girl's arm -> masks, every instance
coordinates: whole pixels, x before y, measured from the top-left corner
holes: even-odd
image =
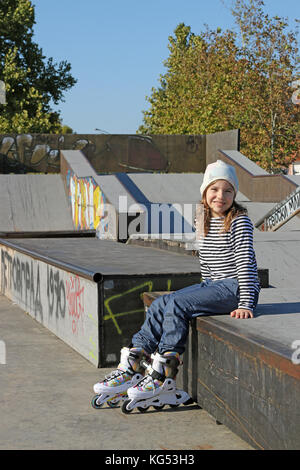
[[[257,280],[257,268],[255,254],[253,246],[253,226],[251,221],[247,215],[242,215],[233,220],[231,227],[231,241],[234,252],[235,259],[238,276],[240,298],[238,307],[235,311],[231,312],[231,316],[235,316],[237,318],[244,318],[253,317],[253,309],[255,293],[255,284]]]

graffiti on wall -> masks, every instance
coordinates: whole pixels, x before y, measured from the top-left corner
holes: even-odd
[[[137,313],[143,312],[143,307],[136,308],[128,310],[124,310],[124,305],[127,305],[129,296],[132,294],[139,300],[139,292],[141,296],[141,294],[146,291],[151,292],[153,287],[153,281],[149,281],[133,287],[125,291],[114,294],[105,299],[104,304],[107,313],[104,317],[104,321],[106,320],[110,320],[112,321],[117,332],[121,336],[122,332],[118,322],[118,318],[130,315]],[[117,312],[116,310],[116,306],[120,305],[121,302],[122,307],[121,311]],[[113,307],[114,303],[116,305]],[[126,303],[125,298],[127,301]]]
[[[66,309],[66,295],[64,283],[63,279],[61,277],[61,272],[51,266],[47,265],[47,295],[49,314],[52,317],[54,314],[56,318],[64,318]]]
[[[92,177],[78,178],[75,174],[68,170],[66,178],[67,186],[69,193],[69,198],[72,210],[72,217],[74,225],[77,229],[92,229],[99,230],[101,227],[101,232],[108,232],[108,222],[105,209],[106,205],[106,201],[105,196]]]
[[[39,317],[42,322],[43,320],[43,305],[41,299],[40,272],[39,266],[34,265],[33,260],[22,260],[17,256],[12,256],[8,251],[1,250],[1,292],[13,291],[18,300],[22,301],[27,306],[31,309],[35,317]]]
[[[81,150],[92,165],[97,173],[107,173],[141,171],[180,172],[184,171],[195,172],[202,172],[205,168],[205,136],[154,135],[150,136],[134,135],[72,134],[4,134],[0,135],[0,155],[3,173],[24,173],[29,172],[60,173],[60,150]]]
[[[202,276],[196,273],[185,276],[163,276],[130,278],[123,278],[105,279],[103,283],[103,304],[104,308],[103,317],[103,349],[104,355],[101,367],[117,364],[120,349],[124,346],[130,344],[132,337],[139,329],[144,322],[145,314],[145,309],[143,295],[146,292],[169,292],[178,290],[191,284],[199,283]]]
[[[122,327],[119,322],[126,316],[126,320],[123,324],[126,329],[130,320],[129,318],[135,314],[144,313],[144,307],[142,298],[144,292],[152,292],[156,290],[167,292],[190,285],[192,283],[200,282],[201,278],[196,274],[187,279],[173,278],[164,278],[152,280],[150,279],[143,282],[136,281],[129,287],[132,282],[124,280],[120,285],[113,281],[105,281],[104,287],[105,291],[104,306],[105,310],[104,321],[111,321],[117,334],[122,336]],[[127,284],[129,288],[126,288]]]
[[[1,250],[0,275],[1,292],[16,303],[24,310],[98,367],[100,359],[102,364],[114,362],[118,356],[121,347],[127,344],[142,323],[144,316],[144,308],[142,298],[143,292],[176,290],[201,280],[198,274],[183,276],[168,276],[152,278],[128,278],[106,279],[103,284],[103,296],[104,310],[100,329],[98,314],[99,308],[98,285],[94,282],[24,254],[2,245]],[[100,345],[99,338],[99,332],[101,328],[102,333]]]
[[[66,282],[66,296],[68,307],[68,313],[72,320],[72,334],[78,334],[79,329],[83,329],[84,304],[84,286],[79,277],[75,275],[70,275]]]
[[[0,136],[0,156],[5,160],[5,164],[2,162],[4,173],[14,172],[19,173],[31,172],[58,173],[60,170],[60,150],[67,148],[74,150],[81,150],[93,146],[90,140],[76,136],[70,144],[66,142],[66,136],[62,135],[34,134],[29,134],[7,135]]]
[[[78,350],[94,364],[98,365],[98,323],[97,319],[98,303],[97,285],[93,282],[82,278],[75,274],[70,273],[6,247],[1,249],[1,293],[17,303],[24,310],[66,342]]]

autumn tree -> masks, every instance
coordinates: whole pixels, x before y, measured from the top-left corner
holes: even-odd
[[[151,96],[146,98],[151,106],[144,113],[144,124],[138,129],[140,133],[205,134],[237,128],[241,129],[242,152],[263,167],[272,171],[288,164],[297,151],[297,135],[299,135],[299,106],[293,105],[291,98],[293,94],[292,83],[297,74],[297,47],[296,32],[288,31],[288,22],[278,17],[271,18],[264,13],[262,0],[234,0],[232,10],[239,32],[206,29],[198,35],[192,33],[191,28],[182,23],[174,31],[175,35],[169,38],[169,56],[165,63],[167,72],[160,77],[160,85],[157,89],[153,88]]]
[[[0,105],[0,133],[18,133],[29,132],[56,133],[62,130],[59,113],[52,110],[52,106],[63,100],[64,93],[77,82],[71,75],[71,66],[66,60],[56,64],[52,58],[46,58],[41,49],[33,40],[35,18],[34,7],[30,0],[1,0],[0,7],[0,80],[5,83],[6,103]]]
[[[240,77],[245,64],[236,60],[237,50],[235,43],[235,35],[231,31],[221,32],[221,30],[213,31],[208,29],[199,35],[191,34],[191,28],[182,23],[176,27],[174,37],[169,37],[169,43],[170,57],[164,62],[168,72],[160,77],[160,85],[158,89],[153,88],[151,97],[147,97],[150,104],[150,109],[144,112],[144,125],[140,127],[139,131],[145,133],[196,134],[215,132],[221,130],[226,126],[234,125],[231,121],[231,114],[228,110],[234,102],[233,95],[239,92],[237,88],[241,86]],[[235,79],[235,89],[231,86]]]
[[[295,157],[299,149],[300,117],[300,106],[295,106],[292,101],[293,91],[293,83],[299,72],[299,61],[296,31],[289,31],[288,19],[277,16],[270,18],[263,10],[264,2],[260,0],[234,0],[231,11],[239,27],[242,40],[242,54],[249,63],[249,68],[255,72],[256,81],[253,85],[253,91],[250,101],[252,114],[247,127],[242,134],[242,139],[248,152],[260,161],[261,165],[272,171],[284,166],[291,162]]]

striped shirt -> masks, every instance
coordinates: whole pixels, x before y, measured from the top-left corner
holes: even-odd
[[[224,217],[211,218],[210,223],[210,229],[206,237],[202,237],[199,241],[199,256],[201,272],[203,280],[207,279],[216,280],[227,278],[234,278],[238,280],[239,288],[239,299],[238,308],[244,308],[253,310],[255,292],[259,292],[260,286],[257,270],[257,266],[255,254],[253,246],[253,226],[250,218],[246,215],[241,215],[232,220],[229,232],[222,232],[223,227]]]

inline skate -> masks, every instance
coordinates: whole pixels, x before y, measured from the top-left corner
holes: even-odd
[[[128,398],[127,395],[127,390],[136,384],[144,377],[145,371],[144,367],[141,366],[141,361],[149,359],[142,348],[127,348],[123,347],[121,351],[120,363],[117,369],[113,371],[102,381],[95,384],[93,388],[96,394],[93,398],[91,403],[94,408],[98,409],[102,407],[105,402],[111,408],[118,406],[118,404]]]
[[[130,413],[135,407],[141,412],[146,412],[151,405],[157,410],[161,410],[166,404],[172,407],[177,407],[182,403],[186,405],[193,403],[187,392],[177,389],[175,380],[180,362],[178,353],[171,352],[167,352],[162,355],[157,353],[152,356],[153,360],[152,365],[147,365],[145,377],[135,385],[130,387],[127,391],[128,398],[123,403],[122,408],[122,412],[126,414]],[[145,368],[145,361],[142,361]]]

